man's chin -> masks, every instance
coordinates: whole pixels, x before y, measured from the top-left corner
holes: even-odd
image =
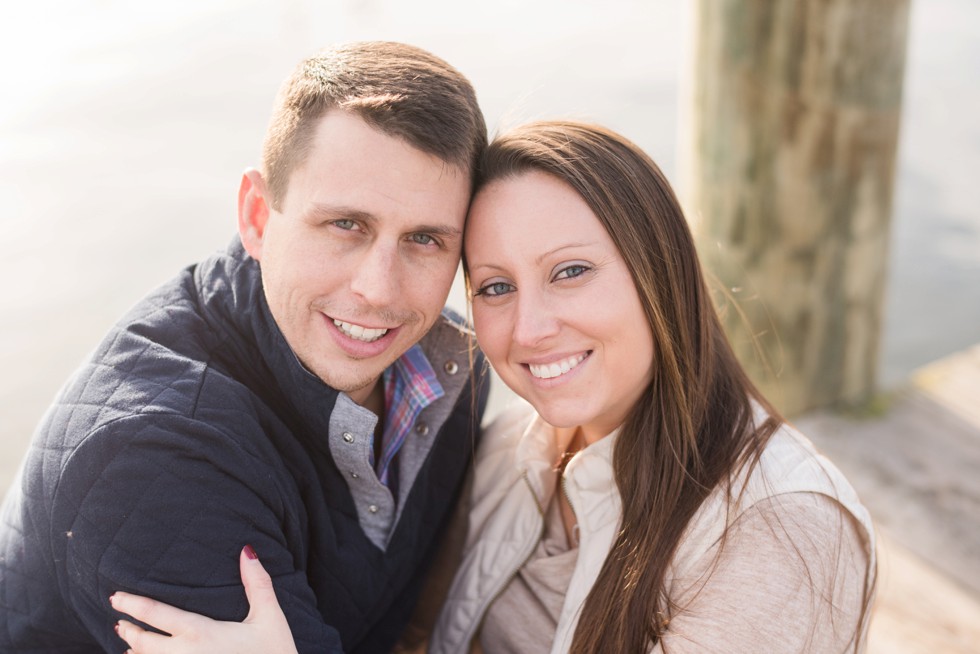
[[[373,364],[368,370],[358,371],[346,371],[338,375],[336,368],[331,369],[327,366],[319,373],[315,373],[325,384],[338,391],[343,392],[359,403],[369,395],[379,381],[385,368]]]

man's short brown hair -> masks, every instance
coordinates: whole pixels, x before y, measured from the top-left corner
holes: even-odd
[[[355,114],[384,133],[404,139],[414,147],[470,174],[487,143],[486,126],[472,86],[464,76],[444,61],[417,47],[391,42],[355,42],[328,48],[300,63],[280,89],[263,147],[263,172],[272,206],[278,210],[287,191],[290,175],[308,156],[318,120],[329,110],[338,109]]]

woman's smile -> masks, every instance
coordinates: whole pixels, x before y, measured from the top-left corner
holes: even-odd
[[[526,364],[532,376],[538,379],[551,379],[563,376],[579,366],[591,353],[591,350],[583,353],[566,357],[550,363],[530,363]]]

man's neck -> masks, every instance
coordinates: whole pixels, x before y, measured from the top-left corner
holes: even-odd
[[[383,420],[385,409],[385,398],[384,385],[380,377],[375,383],[373,387],[365,398],[361,405],[370,410],[379,417],[379,421]]]

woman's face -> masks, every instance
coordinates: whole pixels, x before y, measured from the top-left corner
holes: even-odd
[[[581,427],[589,443],[619,427],[652,378],[654,356],[653,337],[630,274],[616,246],[592,211],[571,187],[551,175],[534,171],[492,182],[478,193],[472,204],[465,234],[465,247],[473,293],[473,315],[478,342],[504,383],[529,402],[548,423],[558,427]]]

